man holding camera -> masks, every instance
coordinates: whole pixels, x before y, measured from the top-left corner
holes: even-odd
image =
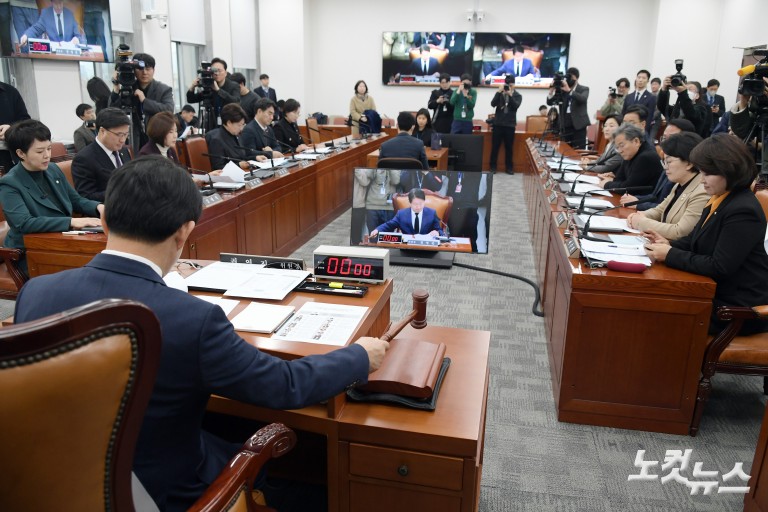
[[[461,75],[462,84],[451,96],[450,103],[454,108],[453,119],[451,127],[451,134],[471,134],[473,125],[474,109],[477,99],[477,91],[471,87],[471,75],[465,73]]]
[[[590,121],[587,111],[587,104],[589,93],[589,88],[578,83],[580,75],[578,68],[572,67],[566,71],[566,76],[557,83],[553,81],[553,86],[549,89],[547,104],[552,105],[557,103],[561,98],[564,108],[564,129],[562,135],[562,140],[570,145],[575,149],[584,149],[586,145],[586,134]],[[556,95],[559,84],[561,95]]]
[[[144,131],[151,117],[160,112],[164,111],[173,112],[174,108],[173,91],[171,87],[154,79],[155,66],[156,62],[152,55],[144,53],[133,54],[133,64],[136,81],[133,87],[133,134],[131,141],[134,150],[146,143],[147,139]],[[110,96],[109,103],[110,107],[126,108],[120,95],[121,86],[118,71],[115,71],[113,79],[113,90]],[[145,123],[143,127],[138,124],[142,121]]]
[[[764,165],[768,158],[768,126],[764,126],[764,114],[768,109],[768,77],[762,77],[764,84],[763,90],[760,94],[758,81],[760,76],[748,75],[739,87],[739,101],[730,109],[730,127],[733,134],[743,140],[749,138],[748,143],[756,137],[759,141],[762,135],[762,154],[759,160],[761,180],[768,172]],[[753,128],[754,132],[750,133]]]
[[[207,118],[206,125],[200,127],[207,131],[221,125],[220,114],[222,107],[231,103],[240,103],[240,86],[227,77],[227,63],[219,58],[213,58],[210,65],[201,62],[201,72],[210,72],[213,78],[208,91],[208,84],[198,76],[192,83],[186,94],[187,103],[199,103],[210,97],[213,110]],[[198,93],[197,88],[203,89]]]
[[[76,109],[76,114],[84,123],[74,132],[73,137],[77,153],[82,150],[89,144],[95,141],[96,137],[96,124],[95,126],[96,115],[92,106],[88,104],[82,103]]]
[[[600,109],[600,114],[604,116],[617,115],[621,115],[624,104],[625,98],[629,89],[629,80],[626,78],[621,78],[616,81],[616,88],[609,87],[609,94],[607,100]]]
[[[491,106],[496,108],[493,123],[492,145],[490,161],[490,168],[492,172],[496,172],[498,152],[503,140],[505,151],[505,170],[507,174],[514,175],[513,162],[513,149],[516,126],[516,113],[522,101],[522,95],[515,90],[515,75],[505,75],[505,85],[500,86],[499,90],[492,99]]]
[[[454,108],[450,101],[453,92],[451,88],[451,76],[447,73],[441,73],[439,79],[440,87],[432,91],[428,104],[428,108],[434,111],[433,118],[433,128],[435,132],[448,134],[451,130],[451,125],[453,118]]]

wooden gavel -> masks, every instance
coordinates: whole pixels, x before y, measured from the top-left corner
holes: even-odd
[[[402,319],[396,325],[390,325],[386,332],[380,338],[386,341],[390,341],[397,336],[402,329],[409,323],[416,329],[421,329],[427,326],[426,318],[427,306],[427,302],[429,295],[427,291],[423,289],[416,289],[412,292],[413,304],[413,309]]]

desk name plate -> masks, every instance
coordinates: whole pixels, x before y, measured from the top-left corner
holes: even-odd
[[[560,227],[561,227],[567,223],[568,217],[566,213],[567,212],[559,212],[556,216],[556,222],[559,228]]]
[[[263,181],[259,178],[254,178],[246,182],[246,184],[245,188],[248,189],[252,189],[257,187],[263,185]]]
[[[207,196],[202,196],[202,201],[203,207],[207,207],[222,201],[223,199],[219,193],[215,193]]]
[[[262,265],[266,267],[280,269],[305,270],[305,263],[303,259],[293,258],[287,258],[270,256],[250,255],[231,253],[220,253],[220,261],[223,262]]]
[[[280,169],[278,169],[275,173],[275,175],[279,177],[284,176],[289,174],[289,170],[284,168]]]
[[[578,244],[574,238],[570,238],[564,241],[564,246],[569,258],[578,258],[580,250]]]
[[[550,203],[554,204],[557,202],[558,194],[556,190],[552,190],[548,197],[548,199]]]

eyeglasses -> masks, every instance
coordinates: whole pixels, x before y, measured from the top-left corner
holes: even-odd
[[[129,135],[129,133],[127,132],[115,132],[111,130],[105,128],[105,130],[121,139],[127,139]]]
[[[215,74],[223,73],[224,71],[224,69],[222,68],[211,68],[211,71]]]

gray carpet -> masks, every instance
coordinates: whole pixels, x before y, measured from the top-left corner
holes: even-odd
[[[761,378],[718,375],[714,380],[714,389],[697,438],[564,423],[557,422],[552,392],[543,321],[530,313],[533,299],[532,289],[522,282],[466,269],[436,270],[393,266],[394,288],[391,318],[396,321],[410,309],[410,291],[417,286],[429,289],[428,321],[432,324],[491,331],[490,380],[480,510],[484,512],[521,511],[726,511],[743,509],[743,494],[690,495],[690,488],[674,481],[627,482],[627,476],[640,473],[633,465],[638,448],[646,450],[645,460],[661,461],[652,473],[659,474],[667,450],[693,449],[689,470],[681,475],[691,478],[694,462],[702,462],[704,470],[718,470],[721,475],[730,471],[736,462],[743,462],[745,472],[749,473],[765,405]],[[522,190],[523,176],[495,175],[489,255],[457,255],[456,261],[534,278],[534,264]],[[294,254],[311,261],[313,249],[322,244],[348,245],[350,216],[348,211]],[[729,482],[727,486],[742,486],[739,480]]]

